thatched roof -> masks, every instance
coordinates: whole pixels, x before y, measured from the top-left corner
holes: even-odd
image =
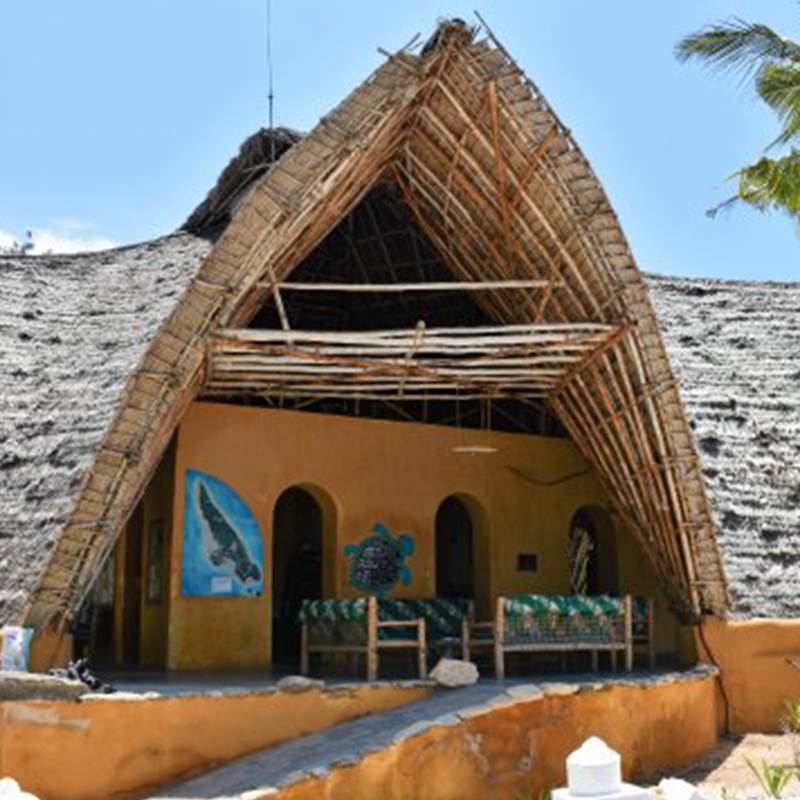
[[[800,617],[800,380],[800,283],[791,284],[652,277],[647,281],[681,386],[681,393],[698,443],[733,600],[733,611],[744,616]]]
[[[78,492],[60,504],[47,535],[50,546],[24,581],[12,581],[23,596],[36,584],[26,620],[38,626],[75,610],[160,458],[186,407],[204,390],[209,342],[216,336],[247,325],[273,296],[272,288],[302,266],[320,243],[380,185],[388,180],[458,281],[536,280],[542,288],[537,295],[516,290],[485,291],[483,309],[502,325],[600,326],[613,333],[603,345],[577,361],[547,398],[577,445],[592,462],[620,510],[648,552],[675,608],[691,615],[701,608],[723,613],[727,606],[726,585],[695,445],[647,291],[611,205],[585,156],[538,89],[491,35],[483,38],[462,23],[443,24],[424,53],[398,52],[255,181],[247,181],[246,153],[188,223],[195,229],[233,216],[209,255],[177,269],[177,289],[135,343],[107,396],[106,412],[73,475]],[[130,309],[130,299],[118,287],[107,299],[110,309]],[[124,334],[107,318],[103,335],[111,341]],[[260,138],[252,148],[259,170],[264,152]],[[84,314],[78,325],[92,330],[93,317]],[[83,294],[68,309],[82,313]],[[18,483],[15,502],[29,487]],[[105,378],[99,365],[95,377],[101,387]]]
[[[195,209],[182,226],[182,230],[196,233],[211,229],[228,223],[246,197],[248,192],[266,172],[273,160],[277,160],[301,138],[301,133],[282,127],[273,129],[262,128],[244,141],[237,155],[232,158],[206,197]]]
[[[169,314],[173,311],[212,245],[207,239],[181,233],[131,247],[71,256],[0,257],[0,366],[4,384],[0,393],[0,622],[18,619],[28,596],[40,580],[66,522],[78,498],[119,406],[122,393]]]

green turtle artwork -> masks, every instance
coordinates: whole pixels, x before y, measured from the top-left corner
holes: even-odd
[[[349,570],[349,581],[351,586],[382,598],[399,582],[406,586],[411,584],[411,572],[405,561],[414,553],[415,545],[413,536],[403,533],[394,537],[383,523],[377,523],[372,530],[372,534],[365,538],[357,545],[347,545],[344,549],[345,556],[350,559]]]

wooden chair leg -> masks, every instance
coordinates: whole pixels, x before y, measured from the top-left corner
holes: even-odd
[[[301,661],[300,670],[302,675],[308,675],[310,670],[309,647],[308,637],[309,635],[307,623],[303,623],[301,633]]]
[[[495,659],[495,674],[497,679],[504,679],[505,675],[505,665],[504,650],[501,643],[495,643],[494,653]]]
[[[369,598],[367,616],[367,680],[371,682],[377,680],[378,672],[378,631],[377,624],[378,620],[377,601],[374,596]]]
[[[624,651],[625,665],[625,670],[630,673],[633,669],[633,638],[632,615],[632,598],[628,594],[624,599],[624,641],[625,647]]]
[[[426,623],[424,618],[419,620],[418,641],[419,671],[421,681],[427,677],[427,659],[426,636]]]
[[[498,597],[496,605],[496,610],[493,635],[494,641],[494,649],[495,671],[496,678],[503,679],[505,675],[505,655],[503,647],[505,636],[505,607],[503,597]]]

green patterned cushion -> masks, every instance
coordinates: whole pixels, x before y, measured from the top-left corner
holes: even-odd
[[[462,634],[462,622],[469,613],[469,601],[460,599],[378,599],[378,616],[380,621],[415,621],[422,618],[426,621],[426,641],[432,642],[447,638],[460,638]],[[416,634],[411,628],[382,629],[380,633],[381,639],[403,639]]]
[[[608,643],[621,640],[624,632],[624,601],[620,598],[605,596],[517,595],[504,598],[504,609],[506,617],[505,643],[583,643],[587,642]]]

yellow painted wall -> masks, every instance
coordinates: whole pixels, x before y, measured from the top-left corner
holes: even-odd
[[[483,548],[489,554],[484,595],[478,598],[485,615],[490,597],[516,592],[565,593],[568,588],[568,535],[574,512],[585,505],[611,509],[609,498],[581,455],[568,440],[408,423],[378,421],[196,402],[190,409],[179,428],[175,473],[169,666],[174,669],[263,667],[269,665],[271,636],[270,571],[273,508],[283,490],[300,485],[326,497],[332,510],[326,547],[336,554],[335,567],[325,589],[332,597],[355,595],[348,582],[344,545],[358,543],[380,520],[393,532],[413,534],[417,549],[410,561],[412,585],[397,587],[396,596],[435,596],[435,515],[440,504],[449,494],[465,495],[482,510],[484,540],[476,542],[476,554]],[[264,536],[266,593],[262,598],[181,597],[180,581],[185,475],[188,468],[206,471],[236,490],[257,518]],[[676,624],[667,613],[652,568],[617,516],[613,517],[617,533],[620,591],[658,597],[660,623],[658,641],[661,650],[675,649]],[[535,574],[517,571],[518,553],[537,553],[540,568]],[[465,454],[452,451],[469,444],[497,448],[494,454]]]
[[[217,696],[167,697],[153,699],[109,696],[82,702],[54,702],[0,703],[0,775],[16,779],[22,787],[43,800],[110,800],[142,791],[292,739],[368,713],[389,709],[426,696],[430,690],[421,686],[398,687],[382,684],[294,694],[271,692]]]
[[[352,767],[336,769],[328,778],[304,781],[274,794],[252,793],[252,800],[372,800],[478,800],[516,798],[527,792],[534,797],[546,790],[565,785],[565,757],[590,736],[599,736],[621,754],[625,779],[643,783],[696,762],[713,748],[721,735],[719,689],[715,678],[707,678],[651,688],[620,686],[565,696],[553,696],[491,709],[456,726],[438,727],[369,756]]]
[[[143,497],[144,527],[142,542],[143,591],[141,597],[141,623],[140,662],[142,666],[164,668],[167,663],[170,584],[171,544],[175,476],[174,465],[175,448],[172,442]],[[150,548],[149,539],[158,525],[164,525],[163,572],[161,586],[162,595],[160,601],[148,599],[146,589],[148,577]]]
[[[736,733],[755,732],[774,732],[779,730],[781,718],[786,714],[786,703],[800,701],[800,671],[786,662],[789,658],[800,665],[800,620],[757,619],[737,622],[708,617],[703,627],[704,636],[714,660],[720,668],[725,691],[729,701],[731,730]],[[703,640],[698,640],[698,650],[708,660]]]

